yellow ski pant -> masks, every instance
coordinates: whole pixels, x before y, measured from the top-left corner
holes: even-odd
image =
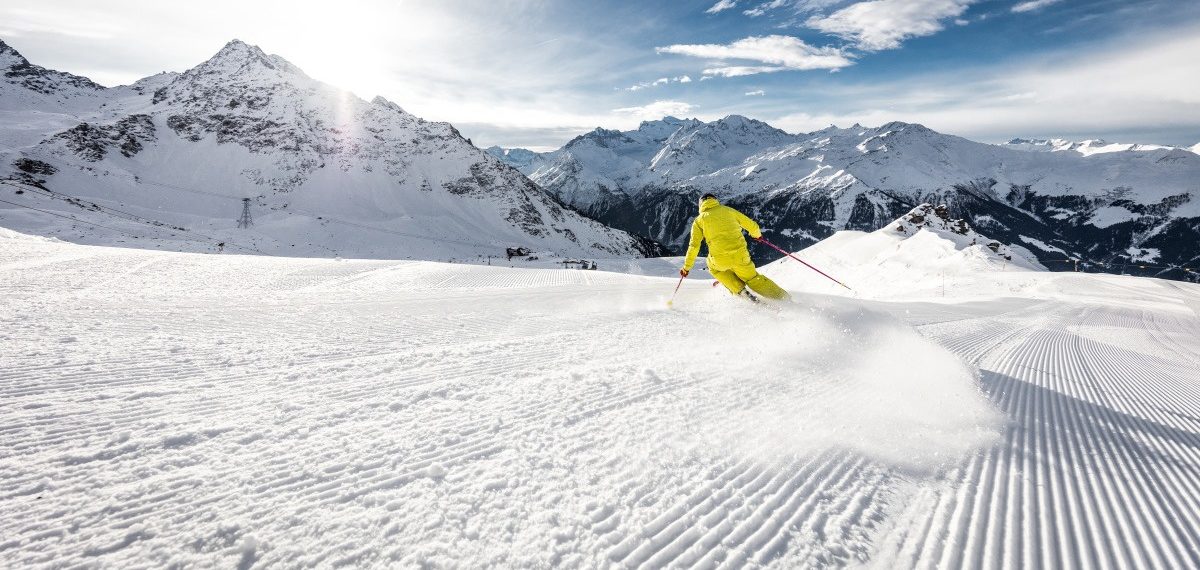
[[[753,263],[743,263],[728,269],[718,269],[710,266],[710,273],[734,295],[740,294],[745,287],[749,286],[751,290],[766,298],[782,300],[790,298],[789,294],[770,279],[758,273]]]

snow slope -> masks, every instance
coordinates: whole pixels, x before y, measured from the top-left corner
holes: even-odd
[[[798,303],[772,311],[750,306],[697,280],[688,280],[671,310],[663,306],[675,280],[590,271],[526,270],[407,261],[332,260],[185,254],[74,245],[7,232],[0,237],[0,512],[0,566],[504,566],[816,566],[1193,567],[1200,564],[1199,443],[1200,287],[1149,279],[1025,271],[963,271],[945,299],[909,287],[904,299],[797,294]],[[874,280],[895,283],[906,275],[881,266]],[[792,279],[794,293],[820,286]],[[767,269],[784,282],[781,265]]]
[[[297,256],[450,259],[503,254],[506,247],[521,247],[562,257],[641,257],[660,252],[654,244],[582,216],[546,194],[524,176],[473,145],[450,124],[424,121],[381,97],[370,101],[313,79],[282,58],[235,39],[203,63],[181,73],[159,74],[127,86],[105,89],[80,78],[32,66],[13,50],[0,43],[0,85],[6,98],[0,109],[0,179],[7,182],[0,196],[0,225],[28,233],[51,235],[77,243],[150,247],[181,251],[215,251],[219,242],[239,251]],[[251,199],[252,229],[238,228],[243,199]],[[40,69],[34,80],[12,73]],[[9,100],[9,92],[25,97]]]
[[[947,276],[952,280],[979,281],[979,295],[1002,294],[992,285],[1009,274],[1021,276],[1028,272],[1047,270],[1030,251],[1017,244],[1004,244],[979,233],[963,220],[950,218],[947,207],[923,204],[875,232],[842,231],[794,254],[845,284],[858,296],[893,299],[915,295],[920,298],[935,290],[942,296]],[[791,259],[781,258],[764,266],[762,270],[787,288],[834,294],[847,294],[845,289]]]

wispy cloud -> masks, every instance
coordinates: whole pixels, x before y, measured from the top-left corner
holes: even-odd
[[[688,83],[692,82],[691,76],[685,75],[674,77],[664,77],[651,81],[642,82],[623,89],[626,91],[639,91],[645,89],[656,87],[672,83]]]
[[[1108,136],[1121,133],[1161,133],[1145,142],[1171,142],[1168,137],[1187,139],[1200,129],[1200,75],[1180,76],[1177,70],[1195,68],[1195,55],[1200,49],[1200,28],[1192,26],[1135,42],[1123,41],[1102,50],[1021,61],[965,73],[913,76],[902,81],[874,84],[868,90],[859,89],[843,98],[854,107],[829,106],[825,112],[794,113],[764,118],[777,127],[802,133],[834,124],[880,124],[894,120],[916,121],[941,131],[984,140],[1000,140],[1015,136]]]
[[[745,93],[745,96],[763,96],[765,95],[765,91],[760,89],[761,90],[750,91]]]
[[[812,16],[805,22],[805,26],[852,41],[856,47],[865,51],[877,51],[898,48],[905,39],[931,35],[943,29],[943,21],[961,16],[974,0],[871,0],[855,3],[826,16]]]
[[[676,54],[721,61],[736,61],[755,62],[768,65],[749,66],[745,65],[713,67],[704,71],[705,75],[715,75],[728,77],[789,70],[839,69],[853,64],[851,57],[840,48],[812,46],[795,37],[779,35],[749,37],[726,44],[679,44],[655,48],[658,53]]]
[[[689,114],[695,107],[694,105],[684,102],[672,100],[659,100],[647,105],[614,109],[612,112],[631,116],[644,120],[659,119],[665,116],[671,115],[675,116]]]
[[[786,70],[787,68],[776,66],[724,66],[713,68],[707,68],[703,70],[701,80],[710,79],[714,77],[740,77],[766,73],[772,73]]]
[[[48,34],[65,37],[91,39],[111,39],[129,31],[116,17],[100,9],[84,10],[68,13],[56,12],[39,7],[35,9],[13,7],[0,9],[0,20],[4,21],[1,31],[5,36],[21,36],[29,34]]]
[[[1063,0],[1031,0],[1027,1],[1021,2],[1012,7],[1011,11],[1015,13],[1021,13],[1035,11],[1047,6],[1061,2]]]
[[[720,0],[706,10],[705,13],[712,14],[718,13],[736,7],[736,0]]]
[[[782,7],[790,3],[789,0],[770,0],[743,12],[746,16],[755,17],[761,16],[772,10]]]

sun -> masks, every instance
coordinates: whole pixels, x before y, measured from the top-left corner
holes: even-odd
[[[336,87],[351,91],[365,99],[385,93],[389,66],[388,59],[394,56],[396,35],[409,26],[397,21],[401,7],[392,3],[376,5],[365,2],[348,2],[332,7],[330,3],[301,3],[288,4],[261,32],[264,49],[272,53],[287,54],[286,58],[313,78]]]

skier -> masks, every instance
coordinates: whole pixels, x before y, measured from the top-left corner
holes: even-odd
[[[699,214],[692,224],[690,241],[683,268],[679,271],[682,278],[688,275],[698,254],[702,242],[706,242],[708,250],[708,267],[713,276],[733,294],[745,296],[754,302],[758,300],[746,287],[767,298],[781,300],[790,299],[789,294],[768,278],[758,273],[750,257],[742,229],[746,230],[753,239],[761,239],[761,231],[758,224],[737,210],[720,204],[714,195],[710,193],[702,196],[699,202]]]

